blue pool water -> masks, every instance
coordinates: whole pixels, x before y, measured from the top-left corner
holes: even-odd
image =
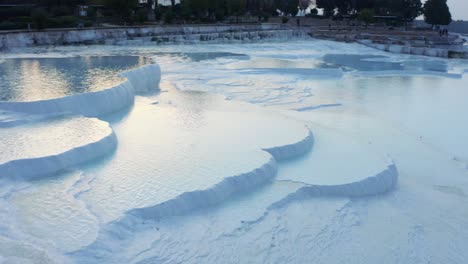
[[[138,67],[143,65],[149,63],[149,59],[142,56],[82,56],[84,57],[60,58],[36,58],[32,59],[24,58],[6,59],[0,65],[0,101],[31,101],[62,97],[74,94],[96,91],[108,88],[122,82],[123,78],[118,77],[117,74],[125,70]]]

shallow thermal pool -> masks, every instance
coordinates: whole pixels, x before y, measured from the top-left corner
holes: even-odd
[[[123,81],[118,75],[118,73],[129,69],[142,66],[148,63],[149,59],[142,56],[85,56],[81,57],[50,58],[46,57],[38,58],[6,58],[0,65],[0,101],[33,101],[61,97],[75,94],[102,90],[113,86]]]
[[[4,101],[24,101],[29,113],[0,109],[0,263],[309,263],[465,263],[468,257],[465,247],[468,240],[466,203],[468,195],[468,75],[468,62],[384,53],[363,46],[310,39],[268,43],[125,47],[108,46],[39,48],[0,55],[1,94]],[[116,113],[99,114],[100,106],[85,112],[85,116],[73,116],[68,112],[30,115],[36,100],[102,90],[117,85],[96,102],[101,106],[113,103],[123,104]],[[145,65],[142,69],[126,73],[127,81],[116,74]]]

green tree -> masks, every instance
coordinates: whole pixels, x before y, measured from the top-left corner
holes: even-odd
[[[167,24],[171,24],[173,21],[175,17],[174,13],[172,8],[169,8],[164,15],[164,22]]]
[[[397,5],[393,8],[399,16],[404,20],[405,26],[405,30],[407,27],[407,22],[411,22],[417,17],[422,14],[422,5],[421,0],[397,0],[393,3]]]
[[[227,5],[228,13],[232,15],[236,16],[236,22],[240,21],[239,20],[239,16],[243,16],[241,15],[245,14],[246,8],[246,1],[244,0],[227,0]]]
[[[47,12],[45,10],[41,9],[36,9],[32,11],[31,16],[34,27],[38,30],[42,30],[46,28],[47,21],[49,17]]]
[[[298,0],[276,0],[275,4],[277,8],[278,9],[282,11],[283,13],[287,14],[296,15],[298,11],[298,4],[299,4]]]
[[[336,7],[334,0],[316,0],[317,9],[318,8],[323,9],[323,14],[325,17],[329,17],[334,15],[334,10]]]
[[[138,4],[138,0],[106,0],[105,3],[106,7],[114,11],[116,16],[120,19],[126,22],[130,21],[132,14],[136,8]]]
[[[359,20],[364,22],[366,26],[374,21],[374,15],[375,15],[373,10],[371,9],[364,9],[360,11],[358,17]]]
[[[190,20],[192,18],[193,12],[191,8],[191,5],[190,0],[182,0],[181,3],[181,11],[180,15],[181,15],[183,19],[188,20]]]
[[[30,2],[34,2],[39,5],[47,7],[48,9],[53,7],[56,6],[65,6],[74,8],[77,5],[81,5],[85,4],[85,1],[83,0],[38,0],[34,1],[30,1]]]
[[[202,19],[208,16],[208,10],[210,6],[210,4],[209,0],[188,0],[189,6],[193,13],[197,18]]]
[[[389,10],[391,13],[399,16],[407,21],[412,21],[417,17],[422,14],[422,5],[421,0],[391,0],[393,1],[388,1],[387,6]]]
[[[311,2],[311,0],[299,0],[299,7],[301,10],[305,10],[310,6]]]
[[[423,8],[424,18],[426,22],[427,23],[433,25],[431,26],[438,25],[447,25],[451,23],[452,19],[450,11],[446,0],[427,0]]]
[[[272,14],[274,14],[276,9],[275,1],[271,0],[246,0],[246,9],[250,14],[260,16],[260,17],[266,15],[265,13]]]
[[[136,19],[138,23],[142,24],[146,22],[147,20],[148,22],[148,11],[145,9],[141,9],[137,11],[136,15]]]
[[[352,0],[353,8],[355,11],[359,13],[361,11],[365,9],[373,10],[375,8],[376,2],[375,0]]]
[[[350,12],[352,8],[352,4],[351,1],[347,0],[335,0],[334,2],[335,6],[338,10],[338,11],[341,15],[345,15],[349,13]]]
[[[158,0],[147,0],[147,2],[145,6],[146,11],[147,15],[146,13],[147,20],[152,21],[156,20],[155,19],[155,13],[153,9],[153,4],[156,2],[153,2]]]
[[[402,0],[376,0],[374,4],[374,12],[379,15],[393,15],[393,11],[391,6],[392,6],[394,2],[400,1]]]

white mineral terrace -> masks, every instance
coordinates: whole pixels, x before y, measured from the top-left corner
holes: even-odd
[[[0,80],[8,80],[8,89],[0,93],[6,101],[0,101],[0,263],[384,263],[465,263],[468,257],[465,247],[468,240],[466,203],[468,191],[467,77],[468,65],[465,61],[388,53],[361,45],[298,38],[281,41],[289,32],[276,38],[250,44],[223,44],[228,40],[211,39],[215,44],[193,45],[148,45],[132,41],[118,45],[23,48],[0,54]],[[59,63],[82,57],[86,67],[115,65],[140,55],[146,62],[102,73],[119,75],[119,83],[93,90],[66,88],[81,82],[67,79]],[[31,100],[17,100],[34,77],[46,84],[44,72],[53,73],[48,79],[65,84],[59,87],[66,96]],[[5,70],[6,65],[23,65],[20,71]],[[53,64],[44,58],[56,58]]]

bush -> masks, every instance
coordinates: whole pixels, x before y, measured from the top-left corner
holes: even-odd
[[[374,11],[371,9],[365,9],[361,10],[358,16],[358,20],[359,20],[365,23],[366,26],[374,21]]]
[[[67,16],[72,15],[72,12],[69,7],[65,6],[53,6],[51,10],[51,14],[55,17],[63,16]]]
[[[32,23],[32,19],[31,16],[20,16],[16,18],[15,17],[15,21],[20,22],[25,24]]]
[[[27,16],[23,16],[21,17],[17,17],[17,18],[13,20],[9,20],[1,21],[0,24],[0,30],[8,30],[27,29],[29,24],[31,23],[31,17]]]
[[[114,13],[111,9],[103,9],[101,12],[102,16],[107,17],[111,17],[115,14]]]
[[[164,18],[164,22],[168,24],[171,24],[175,18],[175,16],[172,10],[170,9],[165,13]]]
[[[42,30],[46,27],[47,21],[49,18],[48,14],[45,10],[41,9],[36,9],[34,10],[33,10],[31,15],[33,24],[36,29],[38,30]]]
[[[343,21],[343,19],[344,19],[342,14],[340,13],[335,14],[333,17],[332,15],[332,20],[335,21]]]
[[[78,19],[76,17],[72,16],[63,16],[56,18],[56,19],[58,23],[57,27],[76,27],[78,23]]]
[[[83,25],[85,27],[92,27],[93,26],[93,22],[89,21],[85,21]]]
[[[0,22],[0,30],[10,30],[19,29],[19,28],[18,24],[10,21],[4,21]]]
[[[145,9],[142,9],[138,10],[136,14],[136,18],[137,22],[142,24],[146,22],[148,19],[148,11]]]
[[[327,19],[329,18],[322,15],[314,14],[307,14],[306,17],[309,17],[317,19]]]
[[[97,12],[96,8],[92,7],[88,7],[87,12],[87,17],[92,18],[96,18],[97,14]]]
[[[263,12],[262,15],[263,22],[268,22],[270,17],[270,14],[267,12]]]
[[[6,20],[8,18],[14,18],[20,16],[27,16],[31,15],[32,11],[32,8],[27,6],[19,6],[15,7],[10,7],[0,8],[0,17],[2,20]]]
[[[218,9],[217,11],[216,9],[215,15],[216,21],[223,21],[225,19],[225,15],[224,10]]]
[[[180,13],[181,17],[185,20],[192,20],[192,17],[194,13],[192,10],[190,3],[189,1],[184,0],[181,2],[180,9]],[[217,12],[219,11],[218,9]]]
[[[47,21],[47,25],[50,27],[56,28],[67,27],[76,27],[78,24],[78,20],[76,17],[72,16],[62,16],[60,17],[52,18],[48,18]]]
[[[289,19],[288,17],[283,16],[281,20],[283,24],[284,24],[288,23]]]
[[[72,16],[63,16],[58,18],[62,26],[76,26],[77,22],[78,24],[78,19],[76,17]]]
[[[164,15],[160,7],[157,7],[154,11],[155,17],[157,21],[162,20],[164,16]]]

